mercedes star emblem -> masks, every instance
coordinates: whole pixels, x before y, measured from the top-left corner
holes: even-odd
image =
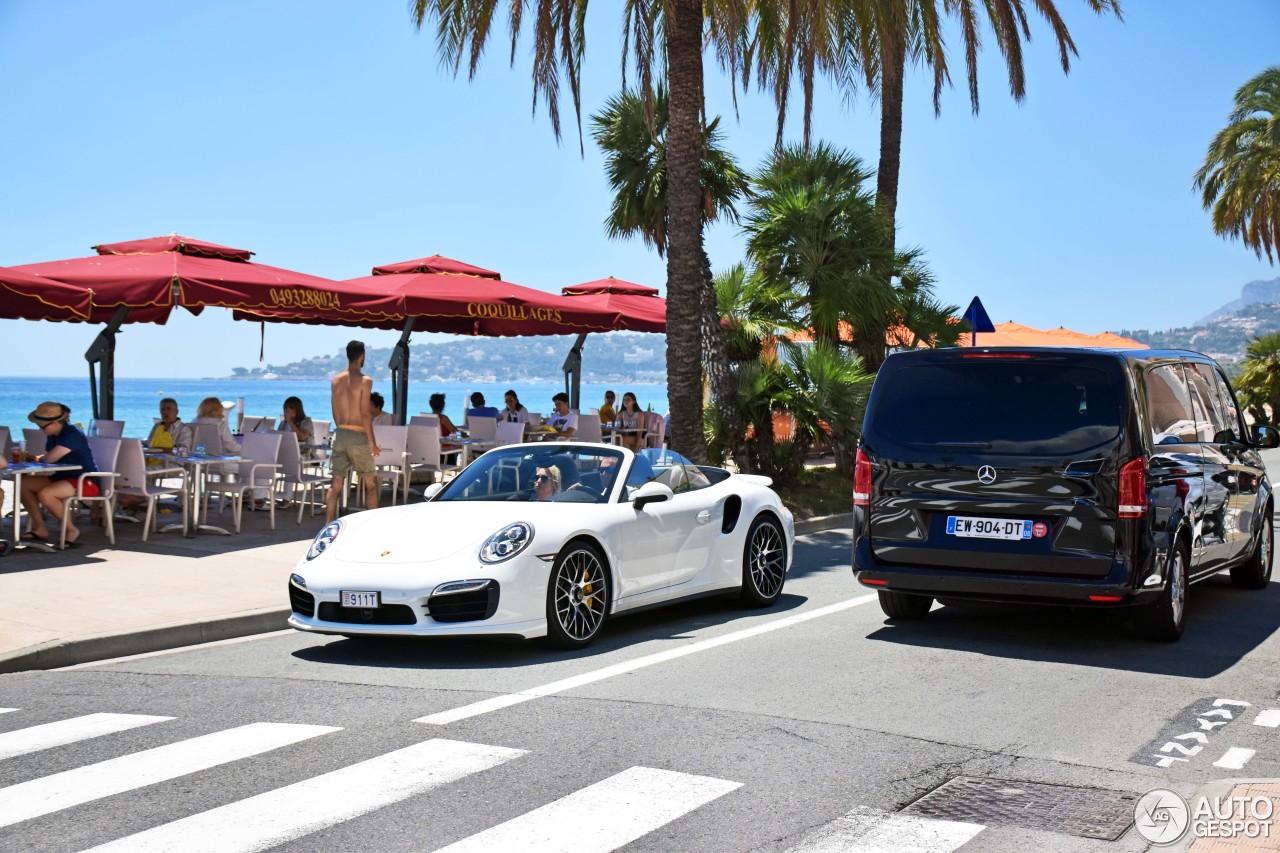
[[[984,465],[978,469],[978,480],[984,484],[992,484],[997,478],[996,470],[992,466]]]

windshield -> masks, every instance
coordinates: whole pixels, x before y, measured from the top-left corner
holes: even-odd
[[[488,451],[455,477],[433,500],[438,501],[537,501],[602,504],[608,502],[624,457],[622,452],[599,447],[555,444],[519,444]]]

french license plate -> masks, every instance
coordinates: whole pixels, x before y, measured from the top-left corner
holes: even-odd
[[[960,537],[1011,540],[1031,539],[1033,523],[1028,520],[1022,520],[953,516],[948,516],[946,534]]]
[[[380,605],[380,593],[376,591],[341,591],[341,607],[348,608],[377,609]]]

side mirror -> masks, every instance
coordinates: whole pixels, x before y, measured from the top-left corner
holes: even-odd
[[[1254,424],[1250,426],[1250,433],[1253,444],[1261,448],[1274,448],[1280,445],[1280,431],[1274,426],[1259,424]]]
[[[668,501],[674,496],[672,490],[664,484],[657,482],[650,482],[643,485],[633,494],[632,500],[635,510],[640,511],[646,504]]]
[[[432,499],[444,489],[444,484],[437,482],[435,482],[430,484],[424,489],[423,498],[428,501]]]

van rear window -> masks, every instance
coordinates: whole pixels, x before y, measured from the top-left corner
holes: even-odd
[[[1072,455],[1115,439],[1122,423],[1121,390],[1108,372],[1095,368],[1049,362],[992,360],[907,366],[893,372],[889,382],[877,383],[872,406],[872,427],[877,435],[897,444],[943,446],[1015,454]]]

